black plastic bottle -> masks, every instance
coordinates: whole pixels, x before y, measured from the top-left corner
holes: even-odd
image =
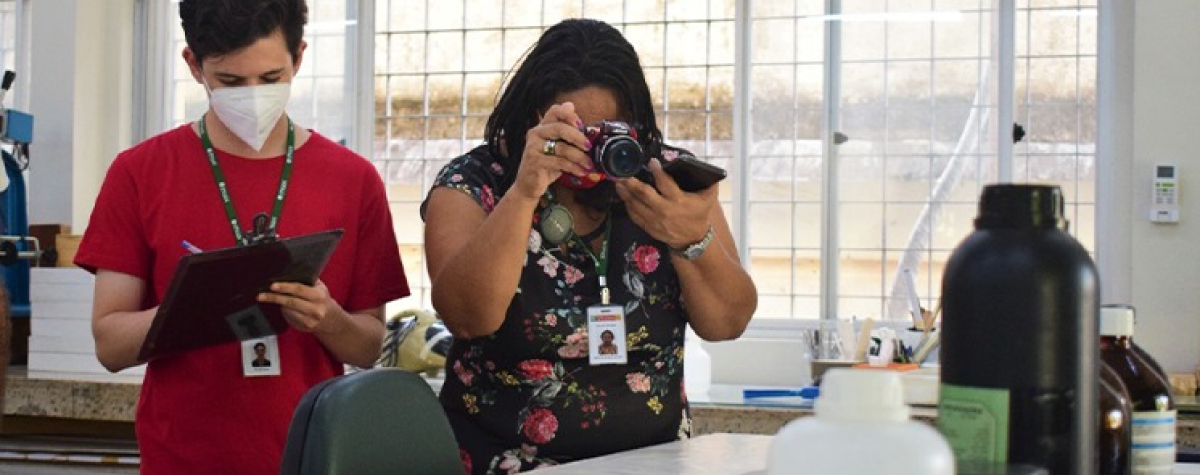
[[[1054,475],[1093,475],[1097,473],[1098,347],[1099,284],[1095,265],[1085,249],[1066,232],[1063,197],[1058,186],[1003,184],[984,187],[973,232],[955,249],[946,265],[942,286],[943,314],[940,393],[938,425],[954,450],[959,473],[1004,473],[1016,467],[1043,469]]]
[[[1102,362],[1100,382],[1098,426],[1098,441],[1099,469],[1097,473],[1101,475],[1130,475],[1132,471],[1132,407],[1129,394],[1119,375],[1108,365]]]
[[[1147,353],[1135,351],[1132,337],[1134,330],[1134,309],[1128,306],[1106,305],[1101,309],[1100,344],[1101,360],[1115,371],[1127,388],[1131,404],[1134,430],[1132,440],[1132,464],[1133,474],[1170,473],[1175,463],[1176,419],[1177,415],[1169,381],[1158,369],[1158,365]]]

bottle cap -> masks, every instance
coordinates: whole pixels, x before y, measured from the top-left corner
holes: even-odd
[[[903,388],[899,373],[894,371],[839,368],[831,368],[823,375],[819,396],[814,404],[814,412],[819,418],[846,421],[904,421],[909,418],[910,409],[903,401]]]
[[[1057,229],[1066,230],[1067,222],[1063,215],[1064,201],[1060,188],[1054,185],[1002,184],[992,184],[986,186],[982,192],[975,224],[977,229],[1007,228],[1012,229]]]
[[[1101,307],[1100,312],[1100,334],[1104,336],[1132,336],[1134,332],[1134,320],[1135,314],[1134,310],[1131,306],[1121,305],[1106,305]]]

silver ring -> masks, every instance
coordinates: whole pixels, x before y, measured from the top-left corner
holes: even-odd
[[[546,155],[555,155],[557,140],[546,140],[544,144],[542,149],[542,153]]]

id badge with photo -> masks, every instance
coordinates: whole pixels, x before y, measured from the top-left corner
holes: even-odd
[[[247,340],[240,342],[242,351],[243,373],[245,377],[272,376],[277,376],[281,374],[278,342],[276,336],[269,336],[264,338]]]
[[[624,307],[616,305],[596,305],[587,308],[589,351],[589,364],[593,365],[616,364],[623,364],[627,363],[626,331]]]

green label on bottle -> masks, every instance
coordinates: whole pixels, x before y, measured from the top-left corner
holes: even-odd
[[[938,428],[948,441],[954,453],[959,470],[1007,464],[1009,427],[1009,392],[1004,389],[980,388],[941,384],[940,389],[938,415]]]

